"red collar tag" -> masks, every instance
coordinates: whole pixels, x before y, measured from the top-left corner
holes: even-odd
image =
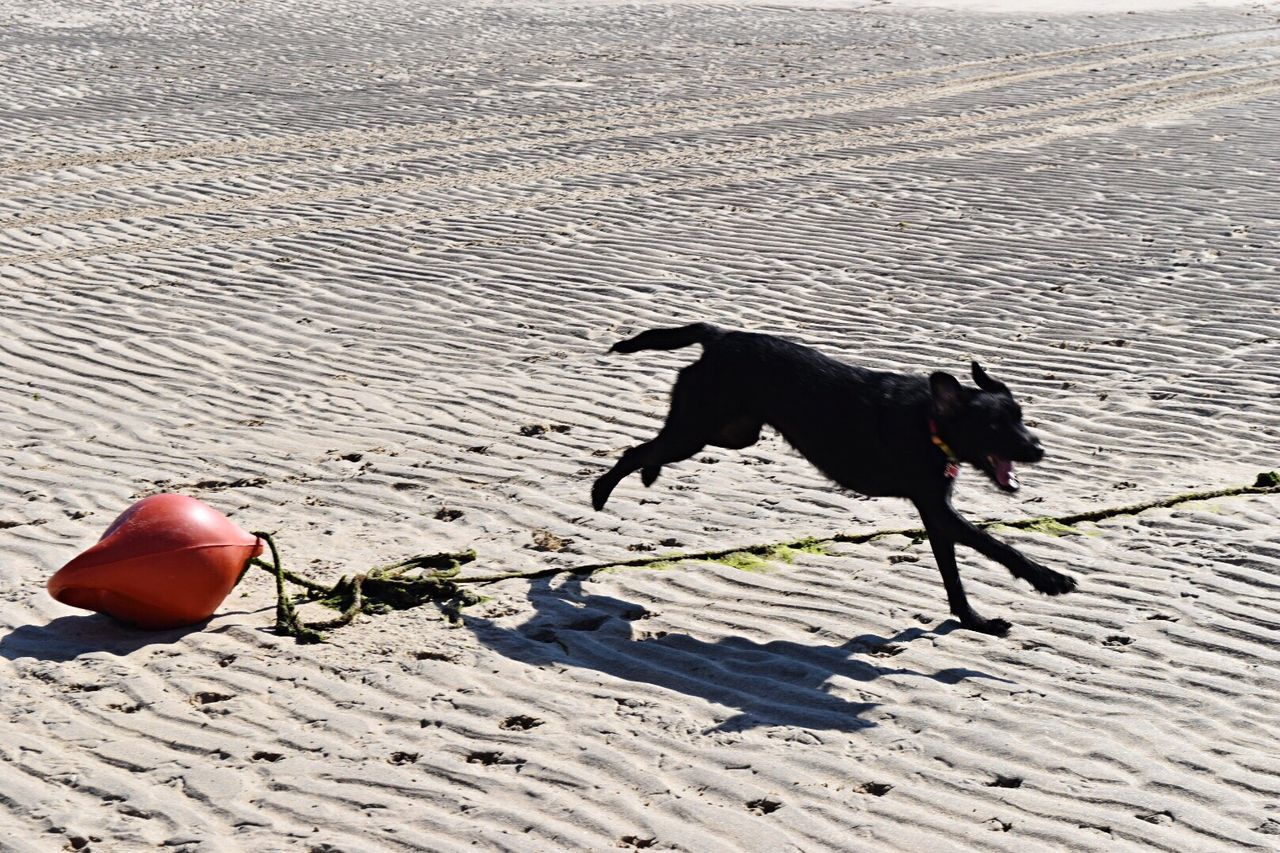
[[[953,461],[947,463],[945,470],[945,477],[949,479],[957,479],[960,473],[960,467],[958,463]]]

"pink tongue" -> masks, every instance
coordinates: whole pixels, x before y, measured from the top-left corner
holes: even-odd
[[[1012,461],[997,457],[993,457],[994,469],[997,482],[1006,488],[1015,489],[1019,488],[1019,484]]]

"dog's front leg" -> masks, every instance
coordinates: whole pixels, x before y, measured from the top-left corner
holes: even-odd
[[[960,576],[955,556],[955,540],[929,519],[922,509],[922,518],[925,522],[930,544],[943,580],[951,613],[958,619],[965,628],[997,636],[1005,636],[1011,624],[1002,619],[987,619],[980,616],[969,604]]]
[[[1050,595],[1057,595],[1073,591],[1077,587],[1074,578],[1041,565],[1031,560],[1012,547],[972,524],[957,513],[946,496],[937,499],[916,503],[926,521],[926,528],[933,524],[955,541],[971,548],[1006,567],[1015,577],[1028,581],[1037,591]]]

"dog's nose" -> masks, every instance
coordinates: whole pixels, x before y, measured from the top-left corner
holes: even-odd
[[[1017,461],[1029,463],[1036,463],[1042,460],[1045,454],[1044,449],[1037,437],[1027,431],[1023,431],[1019,437]]]

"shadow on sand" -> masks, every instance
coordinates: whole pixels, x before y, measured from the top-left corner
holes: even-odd
[[[125,656],[148,646],[170,644],[191,633],[205,630],[207,622],[166,630],[144,630],[126,625],[102,614],[60,616],[44,625],[26,625],[18,627],[0,639],[0,657],[12,660],[27,658],[55,662],[70,661],[88,653],[105,652],[119,656]]]
[[[931,631],[914,627],[887,638],[873,635],[859,636],[837,646],[778,641],[760,643],[741,637],[727,637],[710,643],[685,634],[636,631],[635,624],[649,615],[644,607],[607,596],[585,593],[582,578],[574,575],[553,588],[551,577],[532,581],[528,596],[536,612],[523,625],[506,629],[487,619],[465,617],[466,624],[483,644],[509,658],[534,665],[557,664],[596,671],[622,679],[644,683],[737,709],[739,713],[708,731],[739,731],[762,726],[792,726],[820,730],[853,731],[877,725],[862,717],[877,707],[877,703],[853,702],[830,693],[832,677],[865,683],[884,676],[920,677],[951,685],[969,678],[1004,680],[970,669],[947,669],[930,674],[902,668],[882,667],[853,655],[891,655],[891,644],[910,641],[927,633],[946,634],[960,625],[951,619]]]

